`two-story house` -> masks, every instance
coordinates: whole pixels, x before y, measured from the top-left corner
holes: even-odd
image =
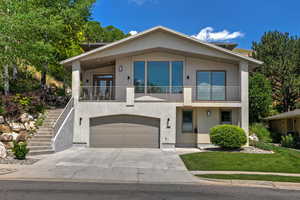
[[[110,43],[61,62],[67,68],[72,69],[72,94],[74,102],[74,117],[73,144],[85,144],[88,147],[117,147],[158,148],[193,147],[202,146],[210,144],[209,129],[217,124],[232,124],[240,126],[248,133],[248,73],[254,68],[262,64],[262,62],[239,54],[213,44],[208,43],[163,27],[159,26],[116,42]]]

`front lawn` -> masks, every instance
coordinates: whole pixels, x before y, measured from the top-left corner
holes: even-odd
[[[253,154],[233,152],[208,152],[196,153],[181,155],[183,161],[188,169],[194,171],[198,170],[203,171],[247,171],[270,172],[297,173],[300,173],[300,152],[293,150],[274,146],[269,147],[276,153],[272,154]]]
[[[285,176],[267,175],[259,175],[241,174],[204,174],[202,175],[196,175],[196,176],[204,178],[217,179],[221,179],[240,180],[255,180],[264,181],[283,182],[289,182],[300,183],[300,177]]]

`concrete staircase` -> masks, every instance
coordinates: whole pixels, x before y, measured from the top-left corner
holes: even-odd
[[[52,147],[53,127],[60,114],[62,113],[63,109],[49,109],[51,110],[47,110],[46,118],[45,119],[42,126],[40,126],[36,133],[30,140],[28,144],[28,148],[30,149],[29,155],[34,155],[49,154],[54,153],[54,151]]]

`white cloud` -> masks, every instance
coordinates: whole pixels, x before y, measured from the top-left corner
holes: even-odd
[[[138,34],[138,32],[133,30],[129,32],[130,35],[134,35]]]
[[[244,34],[240,32],[234,32],[230,33],[229,31],[225,30],[218,32],[214,32],[214,29],[211,27],[207,27],[203,29],[196,35],[192,35],[192,37],[194,37],[200,40],[205,41],[221,41],[233,39],[244,36]]]
[[[138,5],[142,5],[147,2],[154,2],[157,0],[127,0],[131,3],[134,3]]]

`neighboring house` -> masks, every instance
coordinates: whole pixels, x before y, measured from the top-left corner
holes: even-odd
[[[268,121],[270,129],[274,132],[283,134],[292,133],[300,133],[300,109],[296,109],[296,110],[283,113],[266,118],[267,122]]]
[[[195,147],[210,144],[209,129],[217,124],[232,124],[240,126],[248,133],[248,72],[263,63],[257,60],[239,54],[213,44],[207,43],[163,27],[159,26],[116,42],[108,44],[102,44],[97,48],[61,62],[66,67],[72,70],[72,93],[74,100],[74,128],[73,143],[78,144],[83,144],[89,147],[121,147],[170,148],[186,146]]]

